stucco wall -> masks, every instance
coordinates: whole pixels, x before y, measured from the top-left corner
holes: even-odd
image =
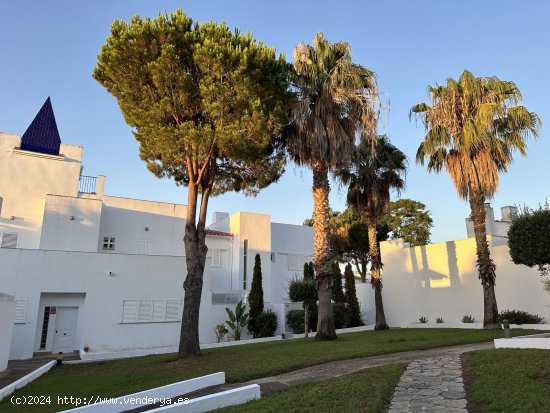
[[[0,373],[6,370],[9,357],[11,340],[15,313],[15,304],[14,297],[8,294],[0,293],[0,330],[1,334],[0,345]]]
[[[183,299],[183,282],[185,275],[185,257],[153,256],[13,249],[0,249],[0,261],[6,265],[0,266],[0,283],[6,293],[28,301],[26,323],[14,325],[10,359],[30,358],[34,351],[38,351],[39,338],[43,317],[44,305],[78,306],[77,335],[77,347],[89,346],[91,351],[116,351],[177,345],[180,331],[180,322],[153,322],[129,324],[121,324],[122,308],[122,299]],[[200,317],[200,342],[215,342],[214,325],[226,320],[225,305],[211,305],[211,295],[210,270],[206,268]]]
[[[43,222],[40,241],[40,249],[53,250],[96,252],[98,248],[100,221],[102,210],[102,204],[101,200],[53,195],[47,195],[45,205]]]
[[[476,266],[476,253],[475,238],[466,239],[411,248],[403,245],[401,240],[388,241],[381,243],[382,258],[384,263],[383,276],[383,293],[384,307],[388,324],[395,326],[410,322],[417,322],[419,317],[424,316],[433,322],[438,316],[449,322],[460,322],[463,315],[471,315],[481,322],[483,318],[483,296]],[[510,258],[507,245],[502,243],[501,239],[489,237],[491,255],[497,267],[496,293],[499,310],[511,309],[527,311],[549,319],[550,295],[543,291],[539,273],[534,269],[514,264]]]
[[[19,232],[18,248],[39,248],[40,235],[46,194],[54,194],[70,196],[76,196],[80,172],[82,151],[81,147],[70,145],[61,145],[61,154],[64,156],[54,157],[14,149],[20,146],[20,136],[0,133],[0,195],[3,199],[2,214],[0,221],[0,231]]]

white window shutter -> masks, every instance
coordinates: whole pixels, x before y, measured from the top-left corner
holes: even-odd
[[[181,304],[181,300],[175,299],[171,299],[173,300],[166,300],[166,315],[165,320],[168,321],[174,321],[179,320],[179,311]]]
[[[138,300],[123,300],[122,304],[123,308],[122,321],[124,323],[138,322]]]
[[[18,237],[18,233],[10,233],[4,232],[3,235],[2,239],[1,248],[17,248]]]
[[[15,311],[14,323],[21,324],[21,323],[25,323],[26,319],[27,300],[25,299],[19,299],[14,301],[16,306]]]
[[[153,304],[152,319],[154,321],[164,321],[165,319],[166,309],[165,300],[152,300]]]
[[[140,322],[151,321],[152,317],[152,300],[148,299],[149,300],[139,300],[139,317],[138,319]]]
[[[218,249],[215,249],[211,250],[211,260],[212,258],[211,265],[213,267],[220,267],[221,265],[221,251]]]

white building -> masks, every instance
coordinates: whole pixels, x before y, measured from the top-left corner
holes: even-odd
[[[183,297],[183,283],[186,272],[183,241],[186,206],[182,205],[109,196],[104,194],[105,176],[90,177],[82,175],[82,147],[61,143],[49,98],[23,136],[0,133],[0,371],[5,367],[8,351],[10,359],[25,359],[38,352],[68,352],[85,348],[91,353],[157,349],[176,346],[179,340]],[[288,303],[286,287],[290,278],[300,273],[313,254],[313,229],[309,227],[272,223],[269,215],[244,212],[232,214],[215,212],[207,234],[208,255],[201,301],[199,334],[201,343],[215,342],[214,327],[227,319],[225,307],[234,307],[249,292],[255,255],[260,254],[262,265],[265,308],[278,312],[280,332],[285,329],[285,311],[293,306]],[[419,316],[442,317],[449,323],[459,323],[462,315],[472,315],[481,321],[483,312],[482,291],[476,270],[475,239],[468,239],[411,248],[399,240],[382,242],[384,305],[388,322],[392,326],[418,321]],[[487,228],[492,256],[497,266],[497,299],[500,309],[521,309],[547,317],[550,295],[544,293],[536,270],[511,263],[505,238],[513,207],[502,208],[502,221],[495,221],[493,211],[487,203]],[[374,318],[374,297],[369,283],[356,285],[364,322],[371,324]],[[472,237],[471,223],[467,220],[468,237]]]
[[[23,136],[0,134],[0,292],[15,297],[15,320],[11,342],[10,359],[30,358],[36,352],[67,352],[88,347],[90,352],[105,352],[173,346],[178,344],[183,295],[183,282],[186,274],[183,242],[186,206],[182,205],[109,196],[104,194],[105,176],[90,177],[82,175],[82,147],[61,143],[49,98]],[[214,327],[228,319],[224,307],[234,307],[250,288],[255,255],[259,252],[262,262],[264,298],[267,307],[279,313],[279,325],[284,329],[284,310],[287,280],[303,269],[303,263],[311,259],[313,248],[312,228],[272,223],[269,215],[240,212],[235,214],[213,213],[213,223],[207,233],[208,254],[200,316],[200,339],[203,343],[215,341]]]

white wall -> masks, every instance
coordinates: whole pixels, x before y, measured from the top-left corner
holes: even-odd
[[[43,222],[40,241],[40,249],[72,251],[95,252],[98,250],[98,241],[99,237],[100,221],[102,210],[102,201],[97,199],[51,195],[47,195],[46,199]]]
[[[61,156],[51,156],[37,153],[17,150],[20,144],[20,136],[0,133],[0,195],[3,199],[2,212],[0,219],[0,231],[19,232],[18,248],[38,248],[39,242],[46,194],[54,194],[70,196],[77,196],[81,164],[82,148],[77,146],[61,144]]]
[[[460,322],[463,315],[472,315],[479,321],[483,321],[483,295],[476,265],[476,253],[475,238],[466,239],[411,248],[403,245],[401,240],[388,241],[381,243],[382,259],[384,263],[383,276],[383,296],[385,313],[388,323],[392,326],[398,326],[402,323],[417,322],[419,317],[424,316],[433,322],[438,317],[443,317],[446,322]],[[503,244],[501,239],[489,237],[491,255],[496,265],[497,276],[495,289],[499,311],[507,309],[521,310],[540,315],[549,321],[550,294],[544,293],[538,271],[524,266],[514,264],[509,255],[507,245]]]
[[[152,255],[184,256],[184,245],[183,241],[184,233],[186,206],[182,205],[105,196],[103,200],[103,204],[97,249],[102,251],[103,237],[112,237],[116,239],[115,253],[137,254],[139,249],[139,241],[153,244]]]
[[[272,250],[275,254],[272,264],[272,286],[271,301],[277,303],[288,302],[287,286],[290,279],[296,276],[303,277],[303,264],[300,269],[296,270],[289,269],[289,255],[300,255],[302,260],[309,261],[312,259],[313,251],[313,228],[305,226],[293,225],[277,223],[271,223],[272,246]]]
[[[13,296],[2,293],[0,293],[0,332],[2,332],[0,342],[0,373],[6,370],[8,362],[14,320],[15,310],[15,302]]]
[[[6,263],[0,267],[0,284],[7,293],[17,298],[28,300],[26,323],[14,325],[10,359],[31,358],[34,351],[38,351],[39,339],[38,334],[41,330],[44,306],[62,306],[75,305],[79,307],[77,327],[77,349],[87,345],[94,352],[106,352],[178,345],[181,322],[155,322],[128,324],[121,323],[122,309],[122,299],[174,299],[183,298],[183,282],[185,275],[185,258],[178,257],[33,250],[9,249],[0,249],[0,262]],[[214,325],[226,321],[225,306],[211,304],[210,277],[208,267],[205,274],[200,320],[200,342],[215,342]],[[112,276],[106,275],[111,270]]]

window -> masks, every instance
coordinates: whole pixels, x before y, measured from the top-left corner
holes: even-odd
[[[247,286],[247,265],[248,245],[248,240],[244,240],[243,247],[243,290],[246,290]]]
[[[208,258],[211,258],[211,267],[221,267],[221,250],[217,249],[209,249],[207,255]]]
[[[126,300],[122,300],[122,316],[121,323],[137,323],[158,322],[179,321],[180,308],[182,303],[182,299],[148,299]]]
[[[15,311],[14,324],[24,324],[26,321],[26,316],[27,300],[25,299],[16,299],[15,302]]]
[[[308,261],[312,261],[310,256],[302,255],[288,255],[288,270],[297,271],[302,271],[304,267],[304,264],[310,262]]]
[[[2,236],[1,248],[17,248],[18,240],[18,233],[12,233],[4,232]]]
[[[104,237],[103,242],[103,250],[115,250],[115,238],[113,237]]]

